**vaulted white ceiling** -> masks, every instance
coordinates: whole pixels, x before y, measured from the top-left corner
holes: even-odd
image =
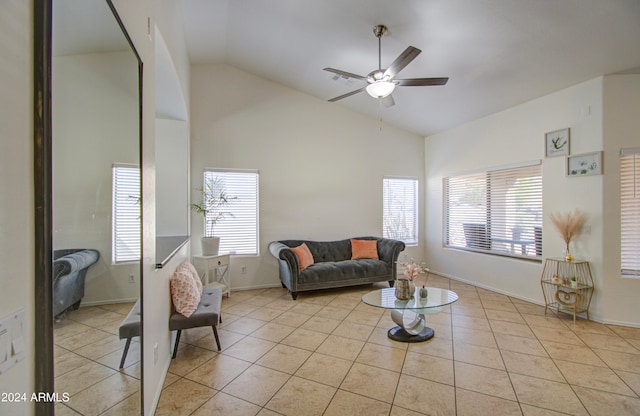
[[[352,109],[426,136],[602,75],[623,72],[640,73],[640,0],[285,0],[182,0],[188,49],[192,63],[225,63],[325,100],[365,86],[362,81],[341,79],[336,81],[322,68],[331,67],[362,75],[378,68],[378,43],[371,29],[377,24],[385,24],[390,30],[382,39],[382,68],[386,67],[410,44],[423,52],[399,74],[399,78],[449,76],[447,86],[431,87],[398,87],[393,94],[396,106],[382,109],[377,100],[361,93],[332,104]]]

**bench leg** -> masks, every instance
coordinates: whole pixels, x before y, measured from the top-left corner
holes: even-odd
[[[121,370],[124,366],[125,362],[128,351],[132,338],[127,338],[123,353],[119,367]]]
[[[176,356],[178,348],[179,341],[181,334],[181,330],[177,330],[175,345],[174,350],[172,356],[172,358],[176,358]]]
[[[215,325],[212,326],[214,335],[218,350],[221,351],[221,347],[218,335],[217,330]]]

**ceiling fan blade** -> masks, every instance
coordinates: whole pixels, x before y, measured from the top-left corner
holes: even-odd
[[[439,78],[424,78],[402,79],[395,79],[394,82],[401,86],[432,86],[445,85],[448,81],[449,77],[443,77]]]
[[[330,102],[334,102],[351,96],[361,92],[365,90],[365,87],[361,87],[363,88],[358,89],[342,95],[328,100]]]
[[[387,108],[391,107],[395,105],[395,102],[392,95],[389,95],[381,99],[382,100],[382,104]]]
[[[323,70],[337,74],[349,78],[353,78],[357,79],[366,80],[366,77],[355,74],[340,70],[332,68],[324,68]]]
[[[421,50],[412,46],[408,46],[405,50],[386,70],[384,74],[392,78],[396,75],[411,62],[421,53]]]

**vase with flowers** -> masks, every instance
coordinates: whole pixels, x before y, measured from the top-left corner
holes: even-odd
[[[397,264],[402,268],[402,276],[400,276],[396,279],[395,288],[396,286],[395,294],[398,299],[407,300],[411,298],[412,293],[414,293],[415,289],[414,281],[417,276],[428,271],[428,269],[424,266],[424,262],[417,263],[412,257],[409,261],[398,261]]]
[[[550,218],[556,229],[559,233],[565,244],[565,259],[570,262],[574,260],[574,258],[570,250],[570,244],[573,239],[580,234],[581,230],[587,219],[586,215],[576,208],[575,210],[563,214],[553,213],[550,214]]]

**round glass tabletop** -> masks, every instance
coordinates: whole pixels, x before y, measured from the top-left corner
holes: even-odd
[[[371,306],[389,309],[415,309],[436,308],[448,305],[458,300],[458,296],[455,292],[445,289],[430,287],[426,287],[428,294],[426,298],[419,298],[414,295],[408,300],[401,300],[396,298],[394,288],[389,288],[379,289],[365,294],[362,298],[362,302]]]

